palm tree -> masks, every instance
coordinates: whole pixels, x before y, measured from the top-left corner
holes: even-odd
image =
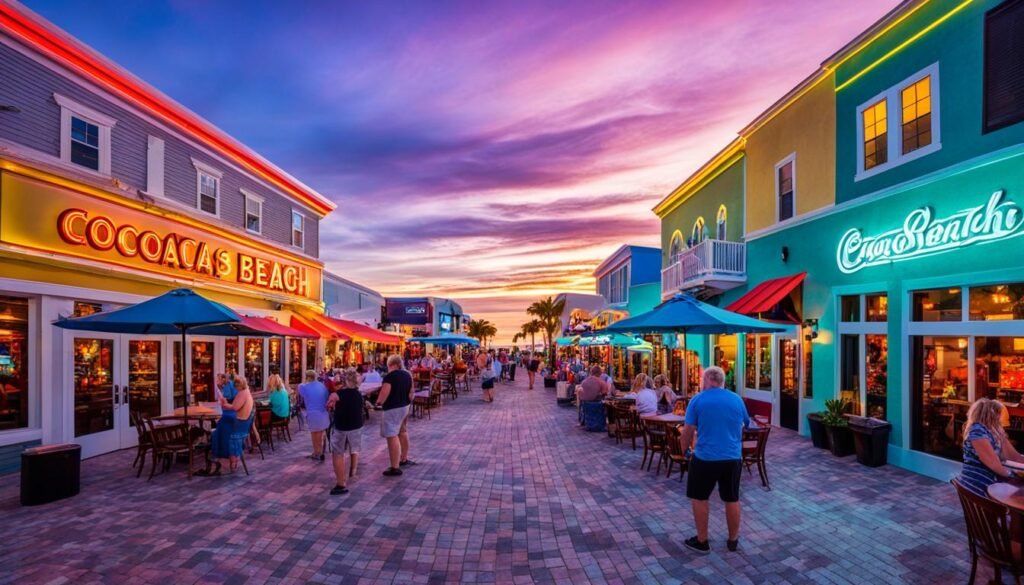
[[[535,302],[528,307],[526,311],[529,315],[535,316],[541,325],[541,329],[544,334],[545,343],[549,348],[550,356],[549,363],[554,363],[554,343],[555,336],[561,326],[561,320],[565,305],[565,298],[556,301],[550,296],[545,299]]]
[[[486,320],[480,319],[475,319],[467,322],[467,333],[470,337],[478,339],[482,345],[486,345],[486,340],[495,336],[497,332],[496,326],[492,323]]]
[[[528,335],[531,340],[531,352],[535,345],[535,335],[543,330],[541,323],[538,319],[534,319],[526,323],[522,324],[520,332],[515,334],[511,343],[515,344],[520,339],[525,340]]]

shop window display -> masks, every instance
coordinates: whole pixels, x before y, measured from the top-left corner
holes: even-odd
[[[288,339],[288,370],[287,383],[294,386],[302,383],[302,362],[303,344],[301,339]]]
[[[843,322],[856,322],[860,321],[860,295],[854,295],[852,296],[842,296],[840,303],[841,316],[840,320]]]
[[[317,340],[310,339],[306,341],[305,347],[306,357],[306,369],[317,369]]]
[[[888,339],[886,335],[865,335],[865,381],[867,416],[885,420],[887,418],[888,348]]]
[[[160,367],[161,341],[129,340],[129,361],[128,382],[129,404],[132,412],[139,412],[145,417],[154,417],[160,415],[160,379],[161,371]],[[130,418],[129,424],[135,424]]]
[[[1024,337],[976,337],[975,342],[976,367],[975,378],[975,397],[997,398],[1006,404],[1018,405],[1024,397]],[[1024,429],[1024,419],[1014,416],[1013,427]]]
[[[246,338],[244,346],[245,350],[244,373],[246,379],[251,389],[255,392],[259,392],[263,390],[264,386],[263,374],[264,358],[264,346],[263,339],[257,338]]]
[[[1024,283],[1014,283],[970,288],[969,298],[970,312],[970,320],[979,321],[1024,320]]]
[[[919,322],[944,321],[962,321],[962,293],[960,288],[938,289],[914,291],[912,296],[913,320]]]
[[[225,373],[233,373],[237,374],[239,371],[239,363],[238,359],[239,351],[239,339],[236,337],[230,337],[225,339]]]
[[[74,338],[74,422],[75,438],[114,429],[113,373],[114,355],[114,341],[109,339]]]
[[[206,341],[191,341],[191,385],[190,390],[194,398],[194,402],[213,401],[215,397],[213,387],[215,382],[214,361],[214,343]]]
[[[865,295],[865,321],[870,322],[886,322],[888,319],[888,301],[887,294],[873,294]]]
[[[848,401],[852,405],[851,411],[856,414],[861,414],[860,369],[860,344],[858,335],[846,334],[840,336],[840,397]]]
[[[0,431],[28,427],[28,369],[30,365],[27,349],[28,327],[28,299],[0,296]]]
[[[748,389],[772,390],[773,367],[772,360],[772,337],[768,335],[747,335],[745,342],[746,355],[745,370],[745,384]]]
[[[716,338],[715,353],[715,364],[722,368],[726,375],[725,388],[736,392],[736,374],[737,346],[738,344],[736,335],[718,335]]]
[[[277,337],[273,337],[268,340],[268,370],[271,375],[276,374],[280,375],[282,372],[282,338]]]
[[[915,449],[950,459],[962,460],[962,430],[970,404],[968,391],[969,387],[968,377],[973,374],[968,369],[968,337],[911,336],[912,360],[912,379],[915,411],[913,440]]]

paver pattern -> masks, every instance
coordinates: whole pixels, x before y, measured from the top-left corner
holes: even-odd
[[[552,390],[527,391],[519,380],[516,386],[499,386],[495,404],[481,402],[479,389],[412,423],[413,457],[420,463],[398,478],[381,477],[387,457],[375,414],[365,432],[360,474],[345,497],[326,494],[333,483],[330,467],[309,461],[308,434],[295,432],[295,441],[249,460],[251,474],[186,481],[182,465],[149,481],[134,478],[131,450],[83,461],[82,493],[74,498],[33,508],[18,507],[18,475],[0,477],[0,584],[15,583],[403,583],[630,583],[965,583],[969,570],[962,514],[950,485],[891,467],[868,469],[849,458],[840,461],[789,431],[774,430],[768,446],[772,491],[761,490],[756,474],[744,478],[741,550],[726,552],[723,508],[713,495],[710,556],[693,554],[682,542],[694,532],[683,483],[638,469],[642,452],[577,426],[575,409],[556,406]]]

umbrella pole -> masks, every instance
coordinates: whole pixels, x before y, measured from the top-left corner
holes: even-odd
[[[181,371],[183,378],[184,400],[184,418],[186,438],[189,444],[188,455],[188,469],[187,476],[190,481],[193,469],[193,453],[191,433],[189,426],[188,407],[190,396],[189,377],[187,373],[186,357],[188,354],[186,350],[186,336],[187,326],[181,325]]]

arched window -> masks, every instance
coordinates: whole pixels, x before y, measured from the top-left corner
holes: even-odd
[[[717,220],[716,239],[724,241],[727,240],[727,210],[725,206],[721,205],[717,214]]]
[[[693,226],[691,233],[691,239],[692,245],[696,245],[703,241],[707,236],[704,217],[698,217]]]
[[[677,261],[679,256],[683,250],[684,242],[680,231],[676,230],[673,235],[670,242],[670,263],[673,264]]]

